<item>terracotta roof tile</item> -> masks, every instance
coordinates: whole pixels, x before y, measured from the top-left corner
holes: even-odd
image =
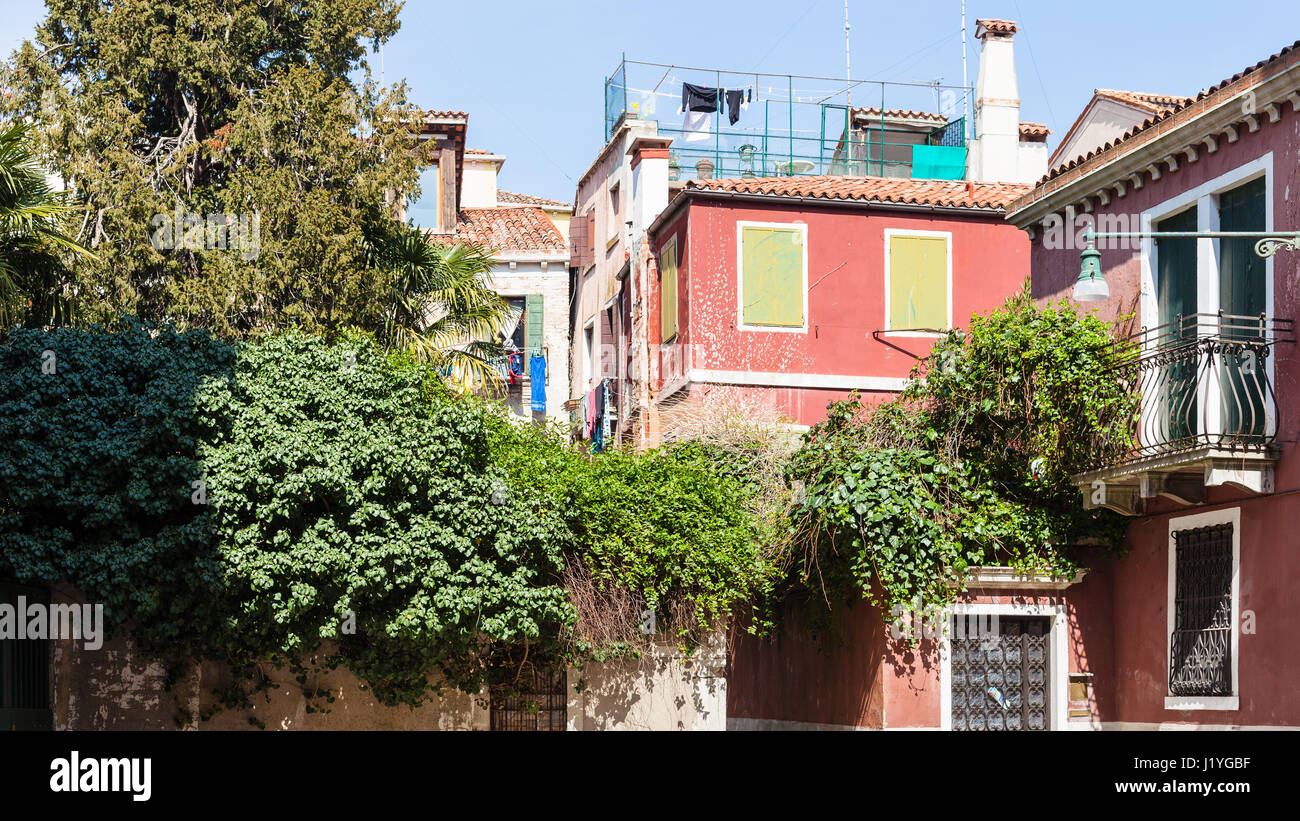
[[[506,191],[498,189],[497,194],[497,205],[530,205],[554,208],[571,208],[570,203],[563,202],[546,198],[530,195]]]
[[[1018,31],[1018,27],[1015,21],[1000,19],[987,18],[989,19],[976,19],[977,32],[976,37],[981,37],[981,28],[984,32],[1001,35],[1013,35]]]
[[[958,180],[918,180],[895,178],[832,176],[808,176],[697,180],[687,182],[686,190],[728,191],[739,193],[805,198],[996,210],[1004,209],[1007,204],[1028,192],[1033,186],[1022,184],[974,182]]]
[[[1019,122],[1019,136],[1022,141],[1045,141],[1047,136],[1052,133],[1050,128],[1045,124],[1030,122]]]
[[[1110,89],[1094,89],[1095,96],[1106,97],[1154,112],[1175,109],[1195,99],[1191,97],[1172,95],[1165,95]]]
[[[431,110],[424,113],[426,118],[439,119],[467,119],[467,113],[463,111],[449,111]]]
[[[508,253],[542,252],[551,253],[567,251],[567,242],[543,210],[535,207],[502,207],[498,208],[464,208],[459,212],[454,234],[433,235],[432,240],[445,246],[460,241],[478,245],[493,252]]]
[[[941,114],[909,109],[885,109],[883,117],[901,119],[921,119],[930,120],[942,123],[947,122],[947,118]],[[854,108],[854,117],[881,117],[881,110],[877,107]]]

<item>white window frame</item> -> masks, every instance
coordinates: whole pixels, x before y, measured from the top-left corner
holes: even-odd
[[[1166,710],[1238,710],[1240,696],[1238,672],[1239,668],[1240,580],[1240,506],[1171,518],[1168,523],[1167,560],[1167,623],[1164,662],[1166,683],[1164,706]],[[1232,696],[1169,696],[1169,668],[1172,655],[1172,636],[1175,621],[1176,565],[1175,532],[1222,524],[1232,524],[1232,558],[1230,656]]]
[[[891,241],[894,236],[909,237],[931,237],[946,239],[947,315],[945,331],[953,328],[953,234],[949,231],[933,231],[913,229],[887,228],[884,232],[884,315],[881,327],[893,336],[904,337],[937,338],[943,335],[927,332],[893,330],[891,322]]]
[[[680,287],[681,283],[680,272],[681,261],[678,251],[677,235],[675,231],[668,241],[663,243],[659,249],[658,262],[662,263],[664,252],[671,246],[673,250],[675,283],[674,294],[678,304],[674,307],[674,328],[672,336],[667,340],[662,340],[662,315],[660,318],[660,345],[672,344],[676,342],[681,332],[679,311],[680,303]],[[663,279],[664,273],[661,263],[658,267],[659,281],[660,310],[661,314],[663,310]]]
[[[1219,195],[1261,177],[1265,179],[1265,231],[1273,231],[1274,190],[1273,153],[1269,152],[1215,178],[1153,206],[1139,214],[1141,232],[1151,232],[1155,223],[1195,206],[1197,210],[1197,232],[1217,231],[1220,227]],[[1196,242],[1197,280],[1197,313],[1214,314],[1220,309],[1220,239],[1198,238]],[[1156,274],[1158,267],[1158,250],[1155,238],[1147,237],[1140,241],[1140,325],[1147,328],[1155,328],[1160,323]],[[1197,423],[1206,427],[1201,433],[1213,435],[1221,432],[1219,385],[1216,379],[1206,379],[1198,388],[1197,400],[1205,410]],[[1273,258],[1265,258],[1265,314],[1274,317],[1274,275]],[[1266,430],[1276,427],[1276,405],[1265,401]],[[1268,384],[1276,384],[1274,369],[1276,357],[1268,357],[1265,364]],[[1152,412],[1152,405],[1143,409],[1144,413]],[[1209,328],[1198,331],[1208,334]]]
[[[1047,687],[1049,730],[1065,730],[1068,710],[1068,656],[1066,638],[1068,629],[1066,605],[1017,603],[1002,604],[980,603],[953,604],[946,609],[943,634],[940,643],[940,730],[952,731],[951,711],[952,705],[951,623],[954,616],[977,615],[1022,616],[1046,616],[1050,618],[1049,637],[1049,679]]]
[[[582,389],[584,393],[593,386],[593,376],[594,370],[593,366],[594,350],[598,344],[596,330],[596,317],[593,317],[583,325],[583,347],[582,351],[583,361]]]
[[[787,333],[807,333],[809,328],[808,226],[806,222],[784,222],[736,221],[737,319],[737,330],[752,332]],[[792,326],[788,327],[759,325],[747,325],[744,321],[743,252],[743,241],[744,231],[746,227],[773,228],[786,230],[796,229],[800,232],[802,251],[802,276],[803,324],[798,327]]]

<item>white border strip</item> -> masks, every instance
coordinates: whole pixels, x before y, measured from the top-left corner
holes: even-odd
[[[1165,664],[1166,672],[1166,691],[1164,706],[1166,710],[1217,710],[1230,711],[1239,709],[1239,686],[1238,681],[1240,605],[1239,583],[1240,577],[1240,506],[1173,518],[1168,520],[1167,559],[1167,622]],[[1175,531],[1229,523],[1233,526],[1232,545],[1231,611],[1230,645],[1232,690],[1233,695],[1212,697],[1168,695],[1168,670],[1172,652],[1172,636],[1175,618],[1176,560]]]
[[[908,378],[769,372],[715,370],[711,369],[691,369],[688,373],[688,380],[693,383],[711,383],[798,388],[815,388],[876,391],[883,392],[900,392],[910,383]]]

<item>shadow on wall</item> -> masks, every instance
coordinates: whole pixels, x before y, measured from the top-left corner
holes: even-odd
[[[688,653],[673,645],[655,644],[639,658],[590,663],[569,673],[569,725],[571,729],[584,730],[636,729],[645,730],[725,730],[728,684],[725,675],[725,636],[716,632],[708,642]]]

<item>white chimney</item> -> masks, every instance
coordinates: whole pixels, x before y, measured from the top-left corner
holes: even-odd
[[[1019,157],[1020,143],[1019,97],[1012,40],[1018,28],[1014,21],[991,19],[978,19],[976,37],[981,43],[975,105],[975,127],[976,139],[972,142],[968,159],[968,179],[992,182],[1022,182]]]
[[[631,208],[628,218],[632,224],[631,232],[634,239],[639,237],[668,204],[668,167],[670,138],[641,136],[633,140],[627,152],[632,157],[631,164],[632,187]]]

